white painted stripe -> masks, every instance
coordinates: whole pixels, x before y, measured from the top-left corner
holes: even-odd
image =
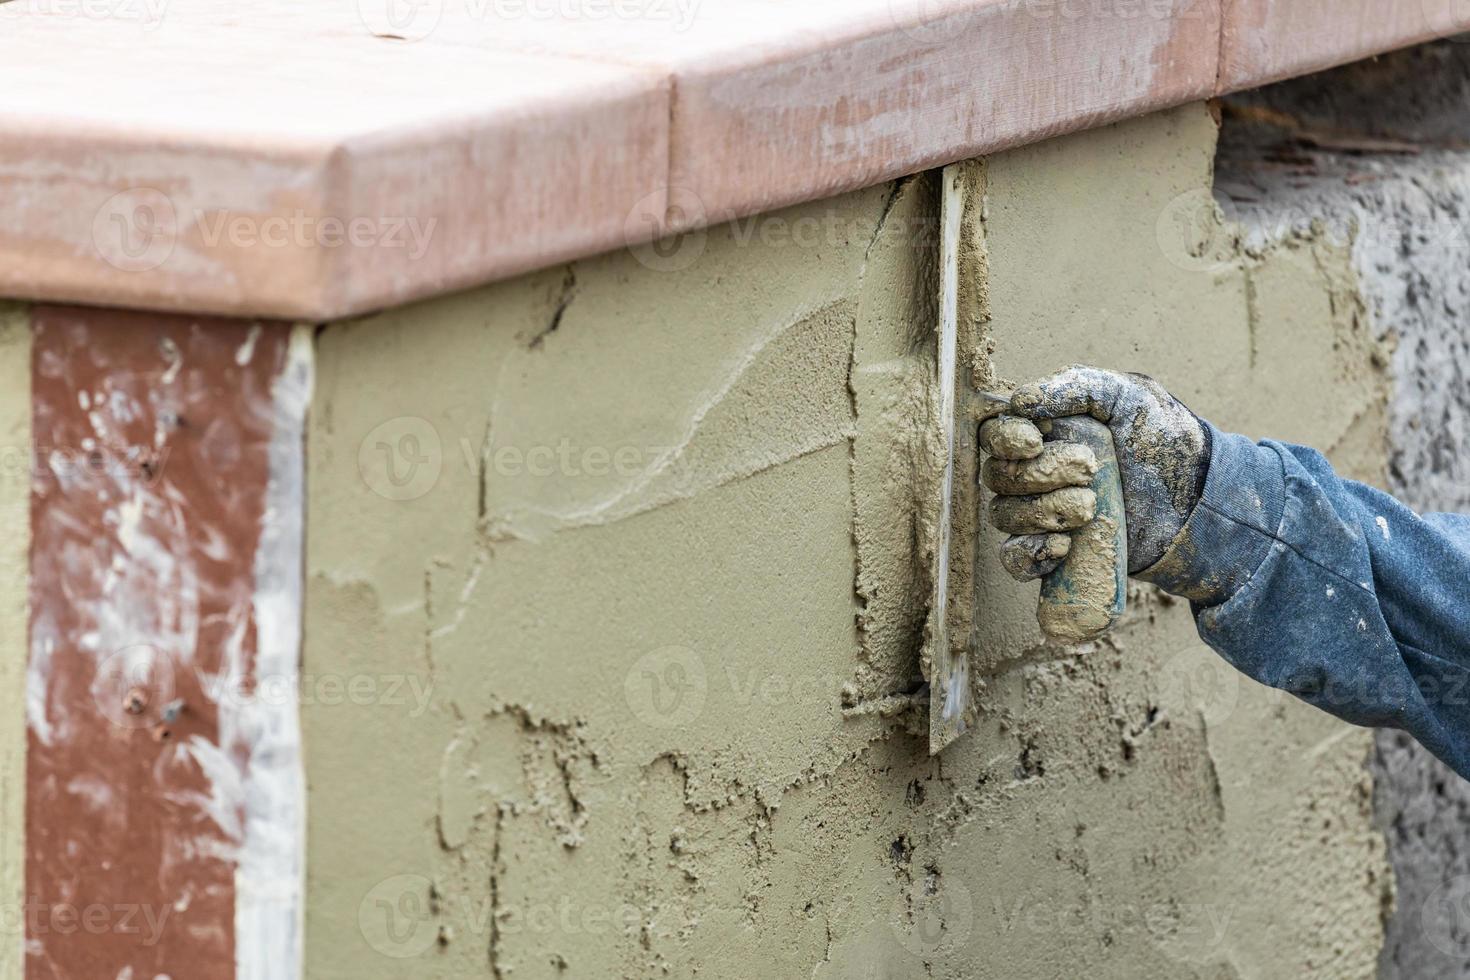
[[[303,520],[305,507],[304,426],[313,383],[313,337],[311,327],[299,326],[292,331],[285,367],[272,388],[275,420],[270,451],[266,508],[255,558],[254,612],[258,637],[255,676],[261,683],[254,696],[220,699],[222,737],[230,713],[238,735],[250,749],[244,789],[245,829],[235,877],[236,977],[240,980],[299,980],[303,971],[305,788],[298,698],[273,696],[269,692],[298,691],[302,604]]]

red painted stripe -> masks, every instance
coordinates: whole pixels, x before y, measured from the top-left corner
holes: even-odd
[[[230,721],[230,706],[255,660],[254,561],[262,530],[273,419],[272,382],[286,362],[287,325],[69,308],[38,308],[33,315],[33,423],[36,454],[31,504],[30,642],[26,824],[27,978],[211,980],[235,976],[235,872],[243,837],[242,788],[250,751]]]

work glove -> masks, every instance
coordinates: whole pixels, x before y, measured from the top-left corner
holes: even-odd
[[[1011,397],[1008,413],[985,421],[979,432],[980,448],[990,456],[983,464],[982,481],[995,495],[989,507],[990,523],[1011,536],[1001,548],[1002,564],[1013,577],[1023,581],[1050,574],[1067,555],[1071,541],[1066,532],[1083,526],[1095,516],[1096,499],[1088,485],[1099,466],[1092,450],[1081,444],[1042,441],[1047,420],[1070,415],[1089,415],[1109,426],[1119,463],[1127,525],[1129,574],[1135,574],[1157,563],[1188,519],[1204,488],[1211,451],[1209,430],[1193,413],[1152,378],[1077,365],[1048,378],[1018,387]]]

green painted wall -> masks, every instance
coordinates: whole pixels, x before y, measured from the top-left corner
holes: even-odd
[[[1183,606],[1139,588],[1124,627],[1104,644],[1076,649],[1041,646],[1031,621],[1034,593],[986,574],[977,688],[983,723],[937,759],[927,756],[927,719],[912,707],[926,602],[926,489],[934,473],[932,393],[937,181],[930,174],[321,330],[310,432],[303,710],[309,790],[307,976],[329,978],[694,976],[943,977],[1369,975],[1390,887],[1368,805],[1367,736],[1237,678],[1198,644]],[[993,157],[984,167],[986,280],[965,311],[985,323],[986,369],[1013,380],[1080,359],[1153,371],[1221,425],[1315,442],[1362,476],[1381,469],[1382,379],[1343,251],[1308,239],[1247,255],[1207,203],[1215,124],[1199,105]]]

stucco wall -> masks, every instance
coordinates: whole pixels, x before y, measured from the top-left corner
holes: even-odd
[[[0,957],[0,980],[17,980],[22,974],[25,842],[23,834],[26,742],[27,580],[32,452],[31,427],[31,347],[29,323],[24,308],[0,302],[0,524],[6,531],[0,538],[0,567],[8,571],[0,580],[0,720],[0,827],[7,828],[0,838],[0,941],[5,951]]]
[[[986,576],[976,680],[980,726],[934,759],[914,696],[926,608],[915,487],[933,357],[937,181],[927,175],[321,330],[309,442],[303,718],[309,788],[307,974],[314,978],[548,976],[1272,976],[1372,974],[1391,886],[1370,811],[1369,736],[1238,678],[1198,644],[1183,606],[1140,587],[1124,626],[1103,644],[1074,649],[1041,646],[1030,621],[1034,592]],[[1368,334],[1347,249],[1307,235],[1250,255],[1217,219],[1209,193],[1216,123],[1200,105],[993,157],[982,169],[987,277],[966,312],[985,324],[984,370],[1015,379],[1081,359],[1152,371],[1222,426],[1313,442],[1356,476],[1381,476],[1385,357]]]
[[[1374,332],[1393,345],[1388,488],[1419,511],[1470,511],[1470,380],[1466,380],[1470,356],[1470,231],[1465,217],[1470,205],[1470,48],[1461,39],[1420,47],[1233,98],[1222,144],[1218,185],[1221,203],[1250,227],[1257,242],[1280,239],[1319,223],[1319,232],[1350,248]],[[1470,923],[1465,912],[1470,891],[1470,786],[1401,732],[1381,732],[1373,764],[1378,818],[1385,831],[1400,896],[1389,926],[1380,975],[1387,978],[1470,977]]]

